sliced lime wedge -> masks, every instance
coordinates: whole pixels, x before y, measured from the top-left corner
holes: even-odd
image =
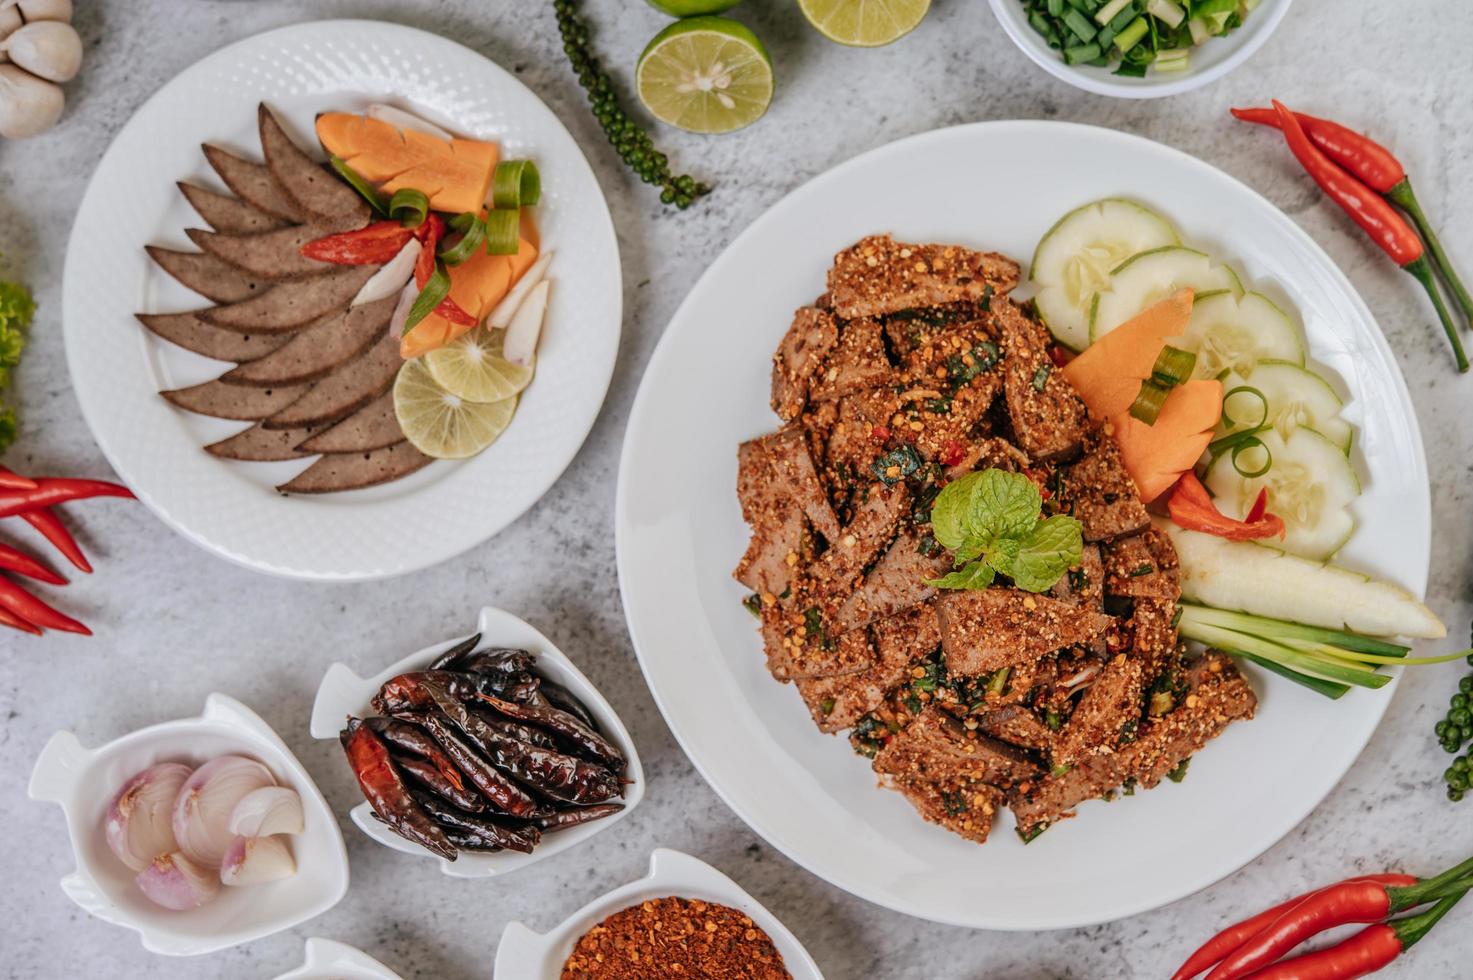
[[[407,439],[425,455],[443,459],[460,459],[475,455],[489,446],[504,432],[516,410],[517,399],[513,397],[489,403],[470,402],[452,394],[436,383],[421,359],[406,361],[400,370],[393,389],[395,414]]]
[[[533,377],[534,367],[514,364],[505,359],[502,351],[505,331],[480,326],[464,334],[449,344],[423,355],[424,364],[435,382],[452,394],[468,401],[488,403],[512,397],[524,389]]]
[[[862,47],[878,47],[898,40],[919,25],[929,10],[931,0],[799,0],[799,7],[811,25],[827,38],[841,44]]]
[[[647,0],[651,7],[673,17],[687,17],[720,13],[736,5],[741,0]]]
[[[773,78],[770,60],[760,40],[746,26],[724,17],[700,16],[678,21],[656,35],[641,55],[636,70],[637,95],[653,115],[664,122],[689,131],[706,134],[725,133],[748,125],[763,116],[773,96]]]

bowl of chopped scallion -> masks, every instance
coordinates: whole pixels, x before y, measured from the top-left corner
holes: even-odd
[[[990,0],[993,11],[1009,36],[1035,63],[1062,80],[1093,93],[1126,98],[1160,97],[1192,90],[1232,71],[1264,44],[1287,12],[1292,0]]]

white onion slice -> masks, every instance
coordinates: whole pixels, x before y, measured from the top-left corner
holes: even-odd
[[[374,103],[368,107],[365,114],[370,118],[387,123],[402,131],[413,131],[448,141],[455,138],[450,132],[414,114],[386,104]]]
[[[364,285],[352,301],[351,306],[366,305],[389,297],[402,290],[413,274],[415,266],[422,250],[422,243],[417,239],[411,239],[389,262],[384,264]]]
[[[219,874],[220,881],[227,886],[246,886],[284,879],[295,874],[296,865],[289,849],[281,839],[276,837],[236,837],[226,850]]]
[[[271,772],[258,761],[241,756],[224,755],[207,762],[194,772],[182,786],[174,806],[172,818],[173,831],[180,851],[195,864],[212,869],[219,867],[225,851],[233,838],[228,826],[231,815],[241,799],[255,789],[276,784]]]
[[[104,821],[104,830],[107,843],[114,853],[127,867],[136,872],[144,870],[153,859],[178,849],[172,826],[172,812],[176,798],[192,771],[190,767],[179,763],[161,763],[137,773],[124,784],[109,805]]]
[[[420,291],[413,279],[404,286],[400,298],[391,318],[388,333],[393,337],[401,340],[408,315]]]
[[[220,888],[220,881],[217,875],[200,867],[180,852],[158,856],[136,876],[135,882],[144,895],[156,904],[174,911],[186,911],[203,905],[215,898]]]
[[[509,326],[515,314],[528,294],[544,277],[546,269],[553,255],[553,250],[543,251],[502,300],[493,309],[486,321],[488,328],[505,328]]]
[[[535,286],[519,308],[506,330],[503,346],[503,356],[512,363],[527,366],[533,365],[547,306],[550,281],[544,279]]]
[[[300,834],[304,827],[304,813],[300,797],[293,789],[280,786],[268,786],[253,791],[242,797],[232,813],[228,828],[231,833],[245,837],[267,837],[279,834]]]

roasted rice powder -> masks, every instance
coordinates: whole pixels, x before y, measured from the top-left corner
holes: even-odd
[[[648,900],[610,915],[581,936],[563,967],[561,980],[654,980],[658,978],[689,978],[693,980],[792,980],[771,938],[742,912],[724,905],[672,896]]]

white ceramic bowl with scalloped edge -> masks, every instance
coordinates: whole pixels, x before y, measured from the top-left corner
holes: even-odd
[[[372,957],[349,945],[325,938],[313,937],[306,940],[304,962],[296,968],[278,976],[275,980],[402,980],[400,975]]]
[[[824,980],[818,966],[797,939],[772,913],[725,874],[692,856],[670,849],[656,849],[651,855],[648,875],[607,893],[578,910],[549,932],[539,934],[520,922],[511,922],[504,931],[495,958],[494,976],[524,980],[557,980],[577,940],[594,925],[613,913],[646,900],[674,896],[722,904],[740,910],[771,938],[793,980]]]
[[[461,852],[455,861],[446,860],[399,836],[373,817],[371,807],[366,801],[353,808],[349,817],[368,836],[394,850],[439,861],[442,872],[450,877],[479,878],[507,874],[569,849],[627,817],[644,796],[644,778],[637,750],[625,726],[600,692],[544,634],[516,616],[491,606],[481,609],[475,630],[482,638],[477,648],[506,647],[525,649],[535,654],[537,673],[568,688],[586,707],[598,723],[599,731],[626,755],[629,784],[624,787],[624,810],[604,818],[544,835],[532,854],[507,850],[495,852]],[[320,685],[311,717],[311,734],[317,739],[337,739],[348,716],[364,717],[376,714],[369,701],[385,682],[400,673],[422,669],[446,650],[469,637],[461,636],[433,645],[408,656],[370,678],[361,678],[342,662],[330,665]]]
[[[166,955],[198,955],[257,940],[303,923],[334,907],[347,891],[349,872],[346,850],[336,819],[311,777],[277,734],[247,706],[224,694],[211,693],[198,717],[155,724],[93,749],[85,748],[70,730],[56,733],[41,751],[28,786],[31,799],[59,804],[63,810],[78,868],[60,881],[63,891],[81,908],[97,917],[138,932],[146,950]],[[157,762],[175,761],[197,766],[224,753],[248,756],[265,764],[280,784],[294,789],[301,797],[305,822],[304,831],[288,839],[298,870],[291,878],[256,886],[222,889],[213,901],[195,910],[177,913],[152,904],[134,884],[134,874],[110,850],[103,832],[104,816],[115,793],[128,778]]]

